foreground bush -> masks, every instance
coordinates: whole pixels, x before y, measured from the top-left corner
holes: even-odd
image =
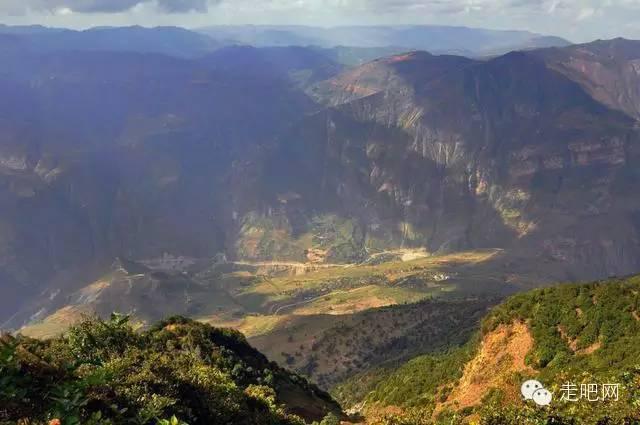
[[[43,341],[5,335],[0,340],[0,423],[49,424],[71,425],[80,424],[173,424],[294,425],[321,418],[332,411],[340,415],[340,409],[329,396],[299,377],[281,369],[247,344],[243,335],[232,330],[218,329],[182,318],[170,319],[145,332],[134,332],[126,316],[113,315],[109,321],[90,319],[74,327],[64,337]]]

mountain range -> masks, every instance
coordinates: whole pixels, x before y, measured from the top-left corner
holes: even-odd
[[[34,299],[45,300],[74,291],[106,274],[116,257],[142,262],[166,255],[199,259],[222,255],[237,261],[357,263],[386,250],[424,247],[430,254],[489,248],[505,249],[496,267],[511,268],[516,276],[544,263],[546,272],[530,284],[630,273],[638,269],[638,200],[633,193],[638,177],[634,165],[638,153],[638,42],[619,40],[517,52],[484,60],[419,52],[397,54],[356,66],[345,66],[316,47],[220,47],[208,53],[168,56],[169,51],[129,42],[125,52],[114,34],[124,33],[156,46],[175,48],[182,42],[202,41],[204,36],[178,29],[97,29],[83,32],[5,27],[0,44],[2,84],[1,126],[2,204],[1,260],[3,320],[13,327],[54,311],[28,308]],[[78,44],[54,41],[60,35],[83,41]],[[97,36],[114,44],[106,48],[93,38]]]
[[[0,336],[1,402],[9,401],[11,420],[50,421],[61,415],[97,425],[137,420],[141,423],[282,423],[362,421],[372,424],[482,423],[494,424],[630,422],[637,419],[637,388],[638,272],[640,268],[640,41],[617,39],[572,45],[563,40],[525,32],[427,26],[318,28],[291,26],[210,27],[193,31],[180,28],[107,27],[84,30],[0,26],[0,327],[16,334]],[[618,404],[574,407],[559,403],[545,410],[519,399],[519,383],[533,378],[542,380],[557,396],[565,382],[619,382],[623,391]],[[590,285],[577,281],[606,279]]]
[[[568,41],[558,37],[541,35],[525,31],[503,31],[461,27],[429,25],[399,26],[341,26],[328,28],[300,26],[272,26],[248,25],[244,26],[217,26],[202,28],[197,31],[211,36],[216,39],[228,39],[259,47],[284,46],[315,46],[327,48],[334,48],[340,46],[370,48],[392,47],[402,50],[425,50],[434,53],[453,53],[462,55],[481,56],[500,54],[513,50],[570,45]]]
[[[355,64],[386,55],[412,50],[426,50],[436,53],[448,53],[472,56],[482,56],[502,54],[512,50],[528,49],[555,46],[566,46],[571,43],[561,38],[522,31],[507,31],[445,26],[361,26],[326,28],[298,26],[216,26],[191,30],[178,27],[163,27],[147,28],[139,26],[123,27],[98,27],[80,31],[40,26],[8,26],[0,24],[0,34],[20,36],[30,48],[41,52],[54,51],[130,51],[163,54],[186,58],[196,58],[226,46],[242,45],[258,47],[289,47],[294,46],[315,47],[319,52],[349,64]]]

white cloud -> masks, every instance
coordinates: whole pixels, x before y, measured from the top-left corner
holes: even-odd
[[[55,10],[55,14],[62,16],[69,15],[75,13],[70,8],[66,7],[62,7]]]
[[[62,10],[79,13],[120,13],[128,11],[141,4],[153,3],[160,11],[170,13],[179,13],[195,11],[198,12],[207,12],[209,5],[217,3],[217,1],[209,0],[0,0],[0,13],[16,12],[29,13],[47,12],[57,14]]]
[[[596,9],[589,7],[588,8],[584,8],[580,10],[577,16],[577,20],[580,21],[591,18],[595,13]]]
[[[49,25],[84,27],[100,25],[176,25],[192,27],[220,24],[294,24],[327,26],[350,24],[426,24],[461,25],[502,29],[524,29],[546,34],[560,35],[575,41],[622,36],[640,39],[640,29],[637,23],[640,13],[640,0],[0,0],[0,20],[10,23],[43,23]],[[22,18],[8,16],[23,13]]]

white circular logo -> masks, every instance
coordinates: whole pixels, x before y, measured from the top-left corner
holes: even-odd
[[[551,403],[552,399],[552,393],[547,390],[543,388],[539,389],[534,392],[532,397],[535,403],[539,406],[547,406]]]
[[[521,393],[525,400],[532,400],[534,392],[540,389],[543,389],[543,385],[539,381],[535,380],[528,380],[522,384],[521,389]]]

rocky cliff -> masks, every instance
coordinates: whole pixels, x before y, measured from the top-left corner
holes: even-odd
[[[524,269],[545,271],[545,278],[574,279],[629,273],[640,269],[640,199],[637,194],[640,135],[637,125],[636,42],[620,40],[556,49],[512,53],[485,61],[415,52],[381,59],[333,76],[340,68],[308,49],[277,50],[229,49],[197,61],[146,54],[117,52],[45,53],[19,50],[11,37],[3,41],[0,92],[7,101],[0,103],[0,296],[3,320],[11,317],[23,302],[51,288],[76,291],[103,276],[116,257],[144,260],[170,255],[209,259],[219,253],[235,259],[339,263],[361,262],[376,253],[400,247],[425,247],[430,253],[487,247],[507,250],[499,266],[517,273]]]
[[[304,220],[314,211],[338,211],[355,221],[361,247],[373,247],[380,240],[387,244],[423,245],[433,252],[475,247],[501,247],[528,257],[533,262],[557,264],[563,270],[560,277],[573,279],[591,276],[633,272],[638,266],[637,200],[632,194],[638,179],[634,164],[638,161],[640,138],[634,118],[608,107],[535,53],[513,53],[485,62],[458,61],[451,65],[451,58],[408,54],[372,63],[316,87],[331,107],[310,117],[283,139],[265,169],[261,181],[269,183],[264,191],[295,193],[296,197],[270,213],[299,223],[297,233],[304,233]]]

